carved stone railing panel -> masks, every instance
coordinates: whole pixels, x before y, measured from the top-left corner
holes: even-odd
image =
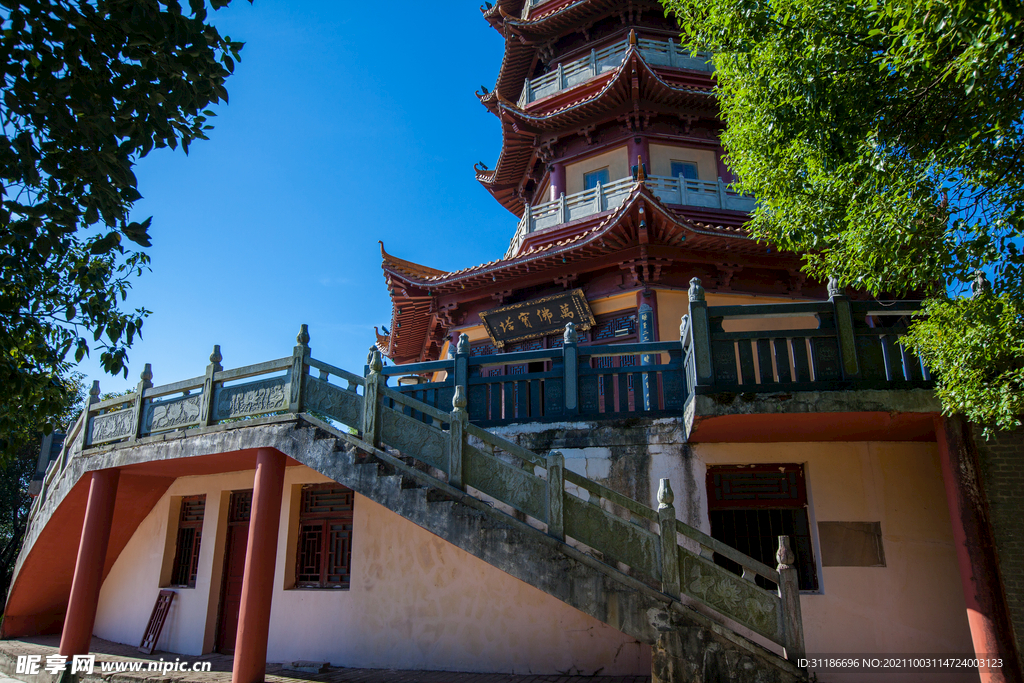
[[[201,420],[202,394],[196,394],[168,400],[152,401],[145,407],[141,432],[144,435],[192,426],[199,424]]]
[[[466,445],[463,457],[463,474],[465,483],[483,493],[543,522],[547,522],[546,493],[545,482],[535,475],[497,459],[472,446]]]
[[[700,601],[724,615],[778,642],[782,641],[781,610],[781,600],[775,595],[711,562],[691,553],[680,546],[679,555],[681,574],[681,588],[684,593]]]
[[[320,379],[308,377],[304,389],[304,403],[307,410],[323,413],[340,422],[353,428],[359,429],[363,408],[363,398],[354,391],[343,389]]]
[[[90,419],[87,445],[96,445],[118,440],[132,436],[136,427],[134,419],[135,415],[133,409],[129,408],[95,416]]]
[[[661,579],[661,567],[658,551],[659,540],[656,535],[620,517],[610,514],[598,506],[581,500],[573,495],[565,495],[563,500],[564,510],[564,531],[566,535],[599,551],[608,557],[626,564],[657,580]]]
[[[290,389],[288,377],[279,377],[227,387],[218,387],[214,393],[214,420],[223,420],[265,414],[284,410],[288,408]]]
[[[381,419],[380,436],[382,442],[404,453],[415,453],[417,458],[431,466],[447,472],[448,437],[446,433],[431,427],[422,422],[406,416],[390,408],[382,407],[380,414]]]

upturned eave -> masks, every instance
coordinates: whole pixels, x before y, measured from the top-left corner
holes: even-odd
[[[537,137],[565,131],[575,131],[614,116],[636,110],[641,102],[645,110],[663,110],[667,113],[689,111],[708,116],[717,115],[717,103],[710,81],[705,86],[695,85],[693,75],[677,69],[656,70],[644,60],[640,50],[632,45],[620,66],[606,74],[522,107],[496,95],[490,102],[502,123],[502,148],[494,170],[477,169],[477,179],[509,211],[521,218],[526,204],[518,191],[535,162]]]

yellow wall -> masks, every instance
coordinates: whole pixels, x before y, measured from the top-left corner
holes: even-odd
[[[609,167],[609,182],[619,180],[630,175],[629,163],[627,157],[627,150],[625,146],[600,154],[566,166],[566,195],[583,191],[584,187],[584,174],[606,167]]]
[[[671,176],[671,162],[676,161],[696,163],[698,170],[698,178],[703,181],[716,181],[718,176],[718,170],[714,152],[710,150],[704,150],[655,144],[650,144],[650,174],[657,176]]]
[[[297,500],[302,484],[329,481],[314,470],[301,466],[287,468],[274,586],[268,654],[268,661],[314,660],[352,667],[553,674],[574,669],[583,674],[649,675],[650,648],[485,563],[358,494],[354,506],[351,589],[347,590],[288,589],[294,576]],[[161,650],[193,656],[212,650],[220,591],[229,491],[253,487],[253,471],[177,479],[138,528],[102,585],[94,634],[115,642],[138,645],[160,587],[161,570],[175,535],[171,510],[176,497],[206,493],[207,501],[196,588],[178,588],[157,647]]]
[[[661,341],[678,340],[681,317],[688,313],[688,294],[682,290],[657,290],[658,314],[658,322]],[[786,318],[771,318],[736,321],[725,321],[723,325],[724,331],[751,331],[777,329],[815,329],[819,325],[815,316],[795,316]],[[741,305],[783,303],[792,303],[796,300],[773,297],[765,297],[749,295],[709,293],[705,296],[709,306]]]

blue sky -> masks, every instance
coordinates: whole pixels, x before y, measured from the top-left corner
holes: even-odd
[[[309,323],[313,357],[360,372],[376,326],[390,323],[390,306],[380,267],[378,239],[395,255],[443,269],[458,269],[502,256],[517,222],[474,180],[473,164],[480,160],[493,167],[500,150],[500,126],[473,94],[482,85],[492,88],[501,62],[503,39],[481,17],[478,0],[436,3],[415,8],[389,3],[237,1],[211,16],[221,32],[246,43],[234,75],[227,82],[231,104],[217,106],[209,141],[196,143],[189,154],[158,149],[136,166],[142,200],[135,205],[134,220],[152,216],[152,271],[137,279],[126,305],[153,310],[131,352],[128,379],[103,375],[96,357],[79,365],[90,381],[99,378],[103,392],[133,388],[145,362],[152,363],[156,385],[203,374],[213,344],[221,344],[226,369],[289,355],[300,323]]]

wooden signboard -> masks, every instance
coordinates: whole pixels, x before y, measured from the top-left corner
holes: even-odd
[[[586,331],[596,323],[582,290],[575,289],[570,291],[529,301],[509,305],[483,312],[480,316],[495,346],[500,349],[507,344],[533,339],[562,332],[568,322],[574,323],[577,331]]]

